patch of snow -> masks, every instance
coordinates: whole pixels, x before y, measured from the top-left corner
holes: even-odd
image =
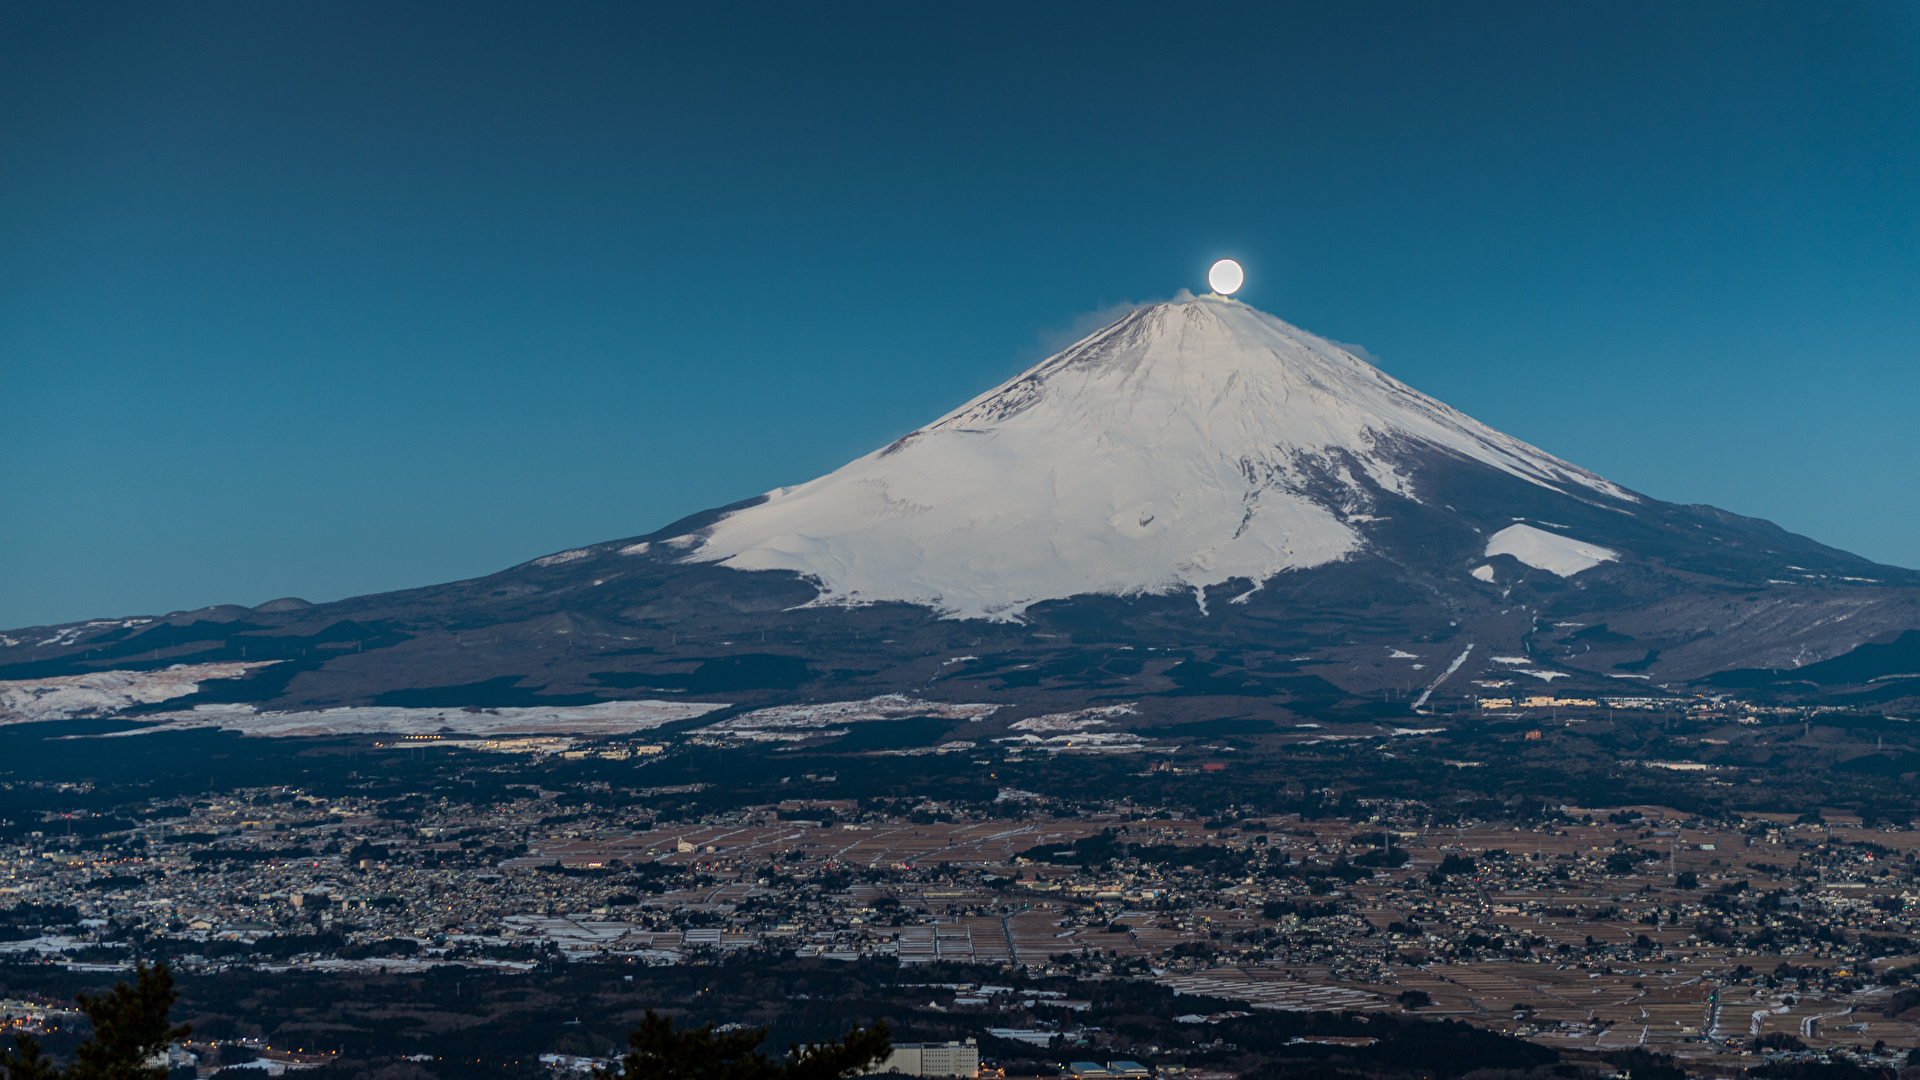
[[[153,704],[196,693],[202,681],[237,678],[278,661],[177,665],[157,671],[115,670],[31,680],[0,681],[0,725],[60,720],[111,715],[136,705]]]
[[[590,549],[573,549],[533,560],[530,565],[537,567],[546,567],[568,563],[589,557],[591,553]]]
[[[904,601],[933,607],[949,617],[1016,620],[1032,603],[1082,594],[1139,595],[1203,589],[1238,577],[1258,584],[1286,570],[1318,566],[1348,557],[1364,543],[1349,522],[1372,507],[1374,487],[1416,498],[1407,462],[1421,450],[1461,455],[1557,491],[1570,485],[1631,502],[1633,494],[1476,421],[1378,371],[1349,351],[1240,303],[1204,298],[1141,308],[935,422],[822,478],[774,492],[687,538],[691,558],[745,570],[793,570],[818,583],[820,605]]]
[[[1497,656],[1491,658],[1492,662],[1501,664],[1516,665],[1526,665],[1534,662],[1531,658],[1523,656],[1516,657],[1510,656]]]
[[[923,717],[976,721],[985,719],[1002,706],[991,704],[954,704],[927,701],[900,694],[890,694],[864,700],[806,705],[777,706],[757,710],[695,730],[701,734],[760,741],[788,741],[828,734],[825,730],[849,723]]]
[[[1113,717],[1137,714],[1133,703],[1112,706],[1091,708],[1067,713],[1050,714],[1017,721],[1009,726],[1009,730],[1040,732],[1069,732],[1109,724]]]
[[[1567,673],[1554,671],[1534,670],[1528,670],[1522,669],[1515,672],[1517,674],[1522,674],[1548,681],[1558,678],[1570,677]]]
[[[1491,565],[1483,565],[1471,570],[1469,575],[1484,582],[1493,582],[1495,578],[1495,573]]]
[[[300,1062],[278,1059],[270,1059],[262,1057],[255,1060],[224,1067],[228,1068],[257,1070],[270,1077],[280,1077],[286,1073],[316,1069],[322,1066],[324,1062]]]
[[[956,740],[943,742],[931,747],[924,747],[873,751],[879,756],[917,756],[938,755],[973,750],[978,746],[977,742]]]
[[[1606,561],[1617,561],[1620,553],[1604,547],[1579,541],[1524,524],[1516,524],[1501,530],[1489,537],[1484,554],[1488,557],[1504,554],[1509,555],[1526,565],[1564,577],[1569,577]]]
[[[1412,709],[1417,712],[1422,708],[1432,693],[1456,671],[1462,666],[1475,646],[1470,642],[1442,673],[1430,684],[1423,691],[1412,705]]]
[[[33,643],[34,647],[63,646],[74,644],[89,632],[106,626],[123,625],[114,620],[94,620],[60,628],[52,636],[40,641]],[[130,620],[129,624],[136,622],[143,622],[147,620]]]
[[[651,544],[647,542],[639,542],[622,548],[618,550],[617,554],[629,556],[635,556],[644,554],[651,548]]]
[[[1150,748],[1143,736],[1125,732],[1090,732],[1082,731],[1045,736],[1029,733],[1016,736],[997,738],[992,742],[1025,750],[1037,750],[1050,753],[1075,752],[1109,753],[1114,752],[1136,752]]]
[[[651,729],[671,722],[692,719],[729,706],[724,703],[675,702],[643,700],[603,702],[576,706],[539,706],[474,710],[462,708],[345,707],[318,711],[258,712],[246,705],[202,707],[189,712],[163,713],[139,719],[156,721],[156,725],[114,735],[139,735],[176,730],[221,729],[253,737],[307,737],[367,734],[492,736],[510,734],[557,734],[612,735]]]

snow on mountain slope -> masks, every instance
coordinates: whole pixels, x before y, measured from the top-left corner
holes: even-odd
[[[1604,562],[1617,560],[1620,554],[1614,550],[1522,524],[1515,524],[1493,534],[1488,540],[1485,551],[1486,556],[1506,554],[1529,566],[1548,571],[1562,577],[1569,577]]]
[[[1545,487],[1637,501],[1630,492],[1492,429],[1389,377],[1343,348],[1242,304],[1212,296],[1141,308],[931,424],[816,481],[781,490],[681,541],[689,558],[747,570],[787,569],[812,577],[822,590],[818,603],[843,604],[893,600],[929,605],[952,617],[1016,618],[1031,603],[1086,593],[1135,594],[1199,588],[1241,578],[1259,582],[1287,570],[1317,566],[1349,556],[1365,543],[1353,525],[1370,519],[1374,497],[1362,476],[1386,491],[1417,499],[1409,462],[1436,451],[1461,455]]]
[[[0,681],[0,725],[110,715],[132,706],[162,702],[196,693],[202,681],[240,678],[275,661],[258,662],[230,662],[175,666],[157,671],[112,670],[39,679]]]

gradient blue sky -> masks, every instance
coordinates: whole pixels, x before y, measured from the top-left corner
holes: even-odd
[[[555,549],[648,531],[684,514],[814,476],[904,433],[1038,358],[1097,310],[1201,287],[1210,261],[1233,255],[1249,268],[1243,299],[1313,331],[1367,347],[1387,371],[1504,430],[1652,496],[1751,513],[1879,560],[1920,567],[1920,5],[1731,3],[538,5],[289,3],[5,4],[0,19],[0,627],[302,595],[313,601],[482,574]]]

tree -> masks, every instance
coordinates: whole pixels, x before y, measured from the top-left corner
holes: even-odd
[[[168,1015],[177,998],[171,969],[164,962],[150,968],[143,963],[136,964],[134,984],[122,982],[97,997],[78,993],[76,1000],[92,1025],[92,1033],[77,1047],[73,1064],[63,1071],[45,1057],[36,1039],[24,1034],[15,1036],[15,1046],[0,1056],[0,1069],[6,1080],[166,1080],[167,1067],[147,1064],[155,1055],[164,1053],[171,1043],[190,1034],[190,1025],[169,1025]]]
[[[1688,1080],[1685,1071],[1677,1066],[1673,1057],[1648,1051],[1641,1047],[1631,1047],[1626,1049],[1606,1054],[1603,1059],[1616,1067],[1631,1080]]]
[[[867,1028],[856,1028],[837,1040],[791,1047],[786,1058],[774,1060],[758,1049],[768,1033],[764,1028],[720,1032],[710,1023],[698,1029],[675,1029],[671,1018],[648,1010],[638,1027],[629,1034],[630,1050],[622,1059],[620,1076],[650,1080],[844,1080],[887,1056],[891,1048],[889,1032],[884,1021]],[[601,1071],[595,1074],[605,1080],[617,1074]]]

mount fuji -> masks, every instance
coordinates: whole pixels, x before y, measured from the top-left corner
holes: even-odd
[[[1278,574],[1347,559],[1367,546],[1363,529],[1401,500],[1422,501],[1415,478],[1427,456],[1472,462],[1559,493],[1629,505],[1640,499],[1599,477],[1510,438],[1392,379],[1346,350],[1228,298],[1210,297],[1140,309],[1016,378],[886,447],[810,483],[769,493],[759,504],[730,513],[701,533],[689,557],[745,570],[791,570],[821,583],[823,603],[904,600],[959,617],[1015,618],[1036,602],[1087,594],[1131,595],[1205,589],[1239,579],[1257,587]]]
[[[823,477],[690,517],[652,533],[551,554],[481,579],[315,605],[292,599],[0,634],[0,711],[62,696],[84,712],[549,709],[688,707],[775,710],[811,703],[890,702],[867,710],[898,716],[908,698],[952,709],[998,706],[1001,718],[1122,707],[1163,717],[1379,715],[1490,685],[1653,695],[1803,684],[1883,704],[1920,693],[1920,575],[1844,553],[1755,518],[1648,498],[1489,427],[1383,373],[1350,350],[1228,298],[1187,297],[1138,309],[920,429]],[[169,689],[102,690],[166,672]]]

